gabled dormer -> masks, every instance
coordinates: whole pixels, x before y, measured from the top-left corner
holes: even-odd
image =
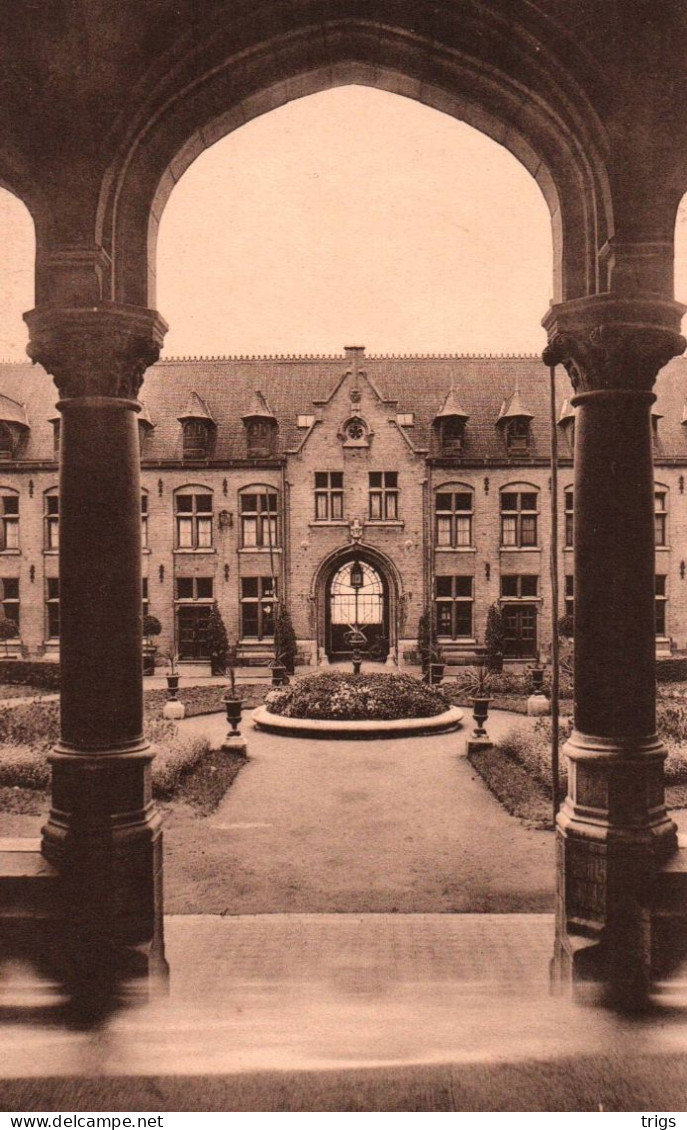
[[[16,458],[21,442],[30,429],[24,405],[0,394],[0,460],[4,460]]]
[[[439,449],[442,455],[460,455],[464,449],[465,427],[469,416],[458,402],[454,387],[452,383],[438,412],[433,420],[433,426],[438,442]]]
[[[138,415],[137,420],[139,436],[139,443],[141,455],[144,453],[146,440],[155,427],[145,403],[141,401],[141,409]]]
[[[59,460],[61,434],[61,414],[56,411],[53,415],[49,417],[49,423],[51,424],[53,432],[53,457],[55,461]]]
[[[182,426],[182,444],[183,458],[190,460],[206,459],[210,457],[216,430],[216,423],[207,406],[200,396],[194,391],[191,395],[184,411],[178,418]]]
[[[516,385],[514,392],[503,402],[496,424],[503,432],[508,456],[520,456],[529,454],[531,445],[531,421],[534,417],[532,413],[527,410],[522,401],[519,389]]]
[[[247,452],[249,458],[268,458],[274,455],[276,451],[276,442],[279,425],[276,417],[260,390],[256,390],[249,410],[241,417],[246,431]]]
[[[575,411],[571,404],[569,399],[566,398],[562,404],[557,424],[561,434],[567,441],[571,454],[574,450],[575,422]]]

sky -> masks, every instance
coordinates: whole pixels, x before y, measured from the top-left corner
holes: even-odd
[[[364,344],[370,353],[539,352],[546,342],[540,323],[551,298],[552,250],[548,209],[533,178],[507,150],[463,123],[402,96],[352,85],[301,98],[250,122],[204,152],[187,171],[171,195],[161,223],[158,250],[158,308],[169,324],[165,355],[341,353],[345,344]],[[33,232],[28,212],[7,193],[0,191],[0,358],[23,358],[27,335],[20,314],[33,306]],[[678,224],[678,295],[687,295],[687,223]]]

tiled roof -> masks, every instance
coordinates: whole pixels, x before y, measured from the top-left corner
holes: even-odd
[[[147,372],[142,391],[146,414],[154,426],[146,439],[145,460],[181,460],[181,427],[178,420],[194,393],[200,398],[217,426],[215,460],[246,459],[247,453],[245,431],[242,419],[258,387],[279,422],[278,442],[280,451],[294,450],[304,438],[297,426],[298,415],[313,414],[313,401],[325,401],[350,367],[349,357],[246,358],[163,360]],[[464,440],[464,461],[504,458],[504,438],[496,424],[501,408],[517,388],[531,418],[531,454],[546,459],[549,449],[549,372],[537,356],[501,356],[385,357],[365,356],[361,366],[383,399],[398,403],[395,411],[415,414],[411,440],[418,449],[432,448],[432,422],[453,385],[462,410],[468,417]],[[54,416],[58,395],[51,380],[40,367],[21,363],[0,363],[0,394],[24,405],[31,429],[21,453],[22,459],[53,459],[53,432],[49,419]],[[687,460],[687,427],[682,424],[687,392],[687,358],[676,358],[658,375],[656,411],[662,416],[657,425],[656,460]],[[563,369],[558,367],[556,419],[571,393],[571,386]]]

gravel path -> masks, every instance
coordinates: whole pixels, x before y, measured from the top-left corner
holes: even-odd
[[[259,732],[244,724],[250,759],[213,817],[201,821],[180,807],[171,811],[166,822],[166,908],[169,913],[378,912],[539,912],[553,909],[553,838],[551,833],[530,830],[504,812],[464,757],[467,730],[435,737],[355,742],[288,739]],[[219,746],[227,729],[221,715],[190,719],[182,725],[187,732],[205,733]],[[494,714],[489,731],[495,738],[512,724],[513,716]]]

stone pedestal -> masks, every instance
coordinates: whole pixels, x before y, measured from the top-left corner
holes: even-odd
[[[65,927],[54,941],[64,976],[80,992],[96,995],[135,979],[146,981],[165,974],[162,928],[162,841],[160,817],[152,799],[150,775],[151,751],[142,734],[142,616],[140,562],[140,490],[137,397],[145,368],[157,359],[165,326],[154,312],[106,304],[91,309],[39,309],[26,316],[32,338],[28,353],[54,376],[61,397],[60,522],[61,738],[51,757],[53,775],[51,812],[43,832],[42,852],[59,878],[59,915]]]
[[[651,389],[658,370],[686,346],[678,331],[684,307],[668,302],[606,297],[573,301],[552,309],[544,323],[551,337],[544,361],[566,365],[575,393],[572,403],[577,409],[575,440],[575,729],[563,752],[569,759],[569,791],[556,824],[558,901],[553,981],[561,989],[593,983],[616,1000],[635,1005],[646,995],[652,976],[652,902],[663,866],[676,850],[676,828],[666,813],[663,779],[664,750],[655,733],[655,609]]]

